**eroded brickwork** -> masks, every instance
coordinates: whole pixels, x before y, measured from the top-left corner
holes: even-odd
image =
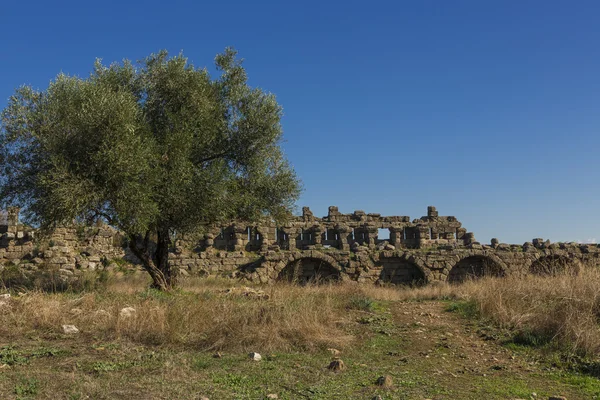
[[[340,213],[337,207],[331,206],[326,217],[316,218],[307,206],[303,208],[303,213],[280,226],[268,221],[256,224],[239,222],[209,227],[201,238],[180,237],[173,245],[170,256],[171,265],[181,274],[202,276],[217,275],[265,283],[283,280],[302,282],[314,280],[336,280],[366,283],[417,284],[437,282],[459,282],[470,277],[489,275],[502,276],[512,274],[547,273],[566,268],[576,271],[584,266],[600,266],[600,248],[596,245],[568,243],[551,243],[538,238],[521,245],[508,245],[493,238],[489,245],[480,243],[454,216],[439,216],[435,207],[428,207],[426,216],[412,220],[407,216],[384,216],[357,211],[350,214]],[[0,224],[0,265],[16,264],[24,270],[57,269],[66,276],[106,267],[113,261],[124,257],[135,261],[123,248],[123,237],[112,228],[105,226],[58,228],[49,237],[37,238],[34,230],[19,224],[18,209],[10,209]]]

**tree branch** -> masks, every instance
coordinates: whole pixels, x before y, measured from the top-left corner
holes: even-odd
[[[219,153],[209,157],[199,160],[199,164],[214,160],[220,158],[224,157],[230,153],[229,151],[224,151],[226,152]]]

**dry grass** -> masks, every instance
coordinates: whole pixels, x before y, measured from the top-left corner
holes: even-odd
[[[558,274],[554,276],[540,276],[512,277],[497,279],[487,279],[477,282],[468,283],[464,288],[463,298],[473,300],[482,316],[492,319],[501,326],[515,332],[517,339],[532,344],[552,343],[575,354],[592,356],[600,354],[600,271],[593,269],[583,269],[578,275],[566,274]]]
[[[0,337],[15,338],[24,335],[60,335],[64,324],[72,324],[80,329],[81,333],[110,340],[124,338],[141,344],[191,347],[206,350],[283,351],[295,349],[307,350],[330,347],[344,348],[355,339],[346,330],[348,300],[358,293],[358,288],[349,286],[328,286],[297,287],[289,285],[276,285],[256,291],[239,285],[232,291],[232,281],[204,280],[202,284],[194,284],[194,290],[167,294],[145,289],[142,282],[128,286],[121,280],[102,292],[80,294],[31,292],[20,296],[13,296],[0,310]],[[136,311],[133,317],[122,316],[120,312],[124,307],[133,307]]]
[[[63,323],[76,325],[83,334],[108,340],[123,338],[142,344],[190,347],[207,350],[279,351],[320,349],[328,347],[344,348],[356,342],[348,327],[355,319],[349,310],[378,301],[392,302],[455,299],[471,301],[482,316],[513,332],[516,337],[534,344],[554,343],[571,352],[584,355],[600,355],[600,271],[593,269],[584,269],[577,275],[569,275],[486,278],[457,285],[440,284],[414,288],[381,287],[348,283],[301,287],[287,284],[247,288],[230,280],[188,278],[182,282],[182,290],[173,294],[166,294],[146,289],[149,282],[145,274],[110,279],[107,290],[80,294],[31,292],[21,296],[14,296],[0,308],[0,337],[15,338],[24,335],[61,335]],[[123,307],[133,307],[136,311],[132,318],[119,315]]]

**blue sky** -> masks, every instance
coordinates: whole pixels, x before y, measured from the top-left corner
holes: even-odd
[[[343,213],[357,209],[389,215],[424,216],[428,205],[436,205],[441,215],[455,215],[483,243],[496,236],[503,242],[521,243],[537,236],[557,241],[600,240],[599,182],[600,118],[600,3],[596,1],[415,1],[273,2],[119,1],[33,1],[0,3],[0,109],[17,86],[28,84],[43,90],[59,72],[87,76],[97,56],[108,63],[126,58],[136,60],[164,48],[175,54],[181,51],[196,65],[212,68],[214,55],[230,45],[240,50],[252,84],[274,93],[284,108],[285,152],[305,185],[299,206],[308,205],[318,215],[326,215],[328,205],[337,205]]]

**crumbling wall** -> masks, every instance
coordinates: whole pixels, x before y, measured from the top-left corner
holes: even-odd
[[[104,267],[109,260],[123,257],[125,253],[121,245],[121,234],[107,225],[59,227],[49,234],[43,235],[32,228],[19,223],[18,216],[19,210],[15,208],[8,210],[8,217],[5,223],[0,225],[0,266],[10,264],[17,265],[27,271],[34,271],[42,269],[56,270],[66,276],[75,275],[80,272]]]
[[[549,270],[544,265],[550,263],[572,267],[576,270],[585,265],[600,267],[600,248],[596,245],[553,243],[537,238],[522,245],[509,245],[492,238],[490,245],[478,243],[454,216],[439,216],[435,207],[429,206],[426,216],[412,220],[407,216],[387,216],[359,211],[344,215],[333,205],[325,217],[317,218],[306,206],[302,214],[279,226],[271,221],[248,223],[238,221],[220,226],[210,226],[199,239],[191,236],[180,236],[173,244],[170,255],[170,263],[178,274],[202,276],[217,275],[265,283],[285,279],[305,282],[311,279],[418,285],[435,282],[456,282],[488,275],[501,276],[532,273]],[[43,238],[36,230],[18,223],[18,209],[9,209],[0,225],[0,266],[12,263],[25,270],[54,269],[67,276],[107,267],[113,260],[126,256],[122,234],[107,225],[59,227]],[[389,239],[383,240],[378,233],[382,230],[389,230]]]

